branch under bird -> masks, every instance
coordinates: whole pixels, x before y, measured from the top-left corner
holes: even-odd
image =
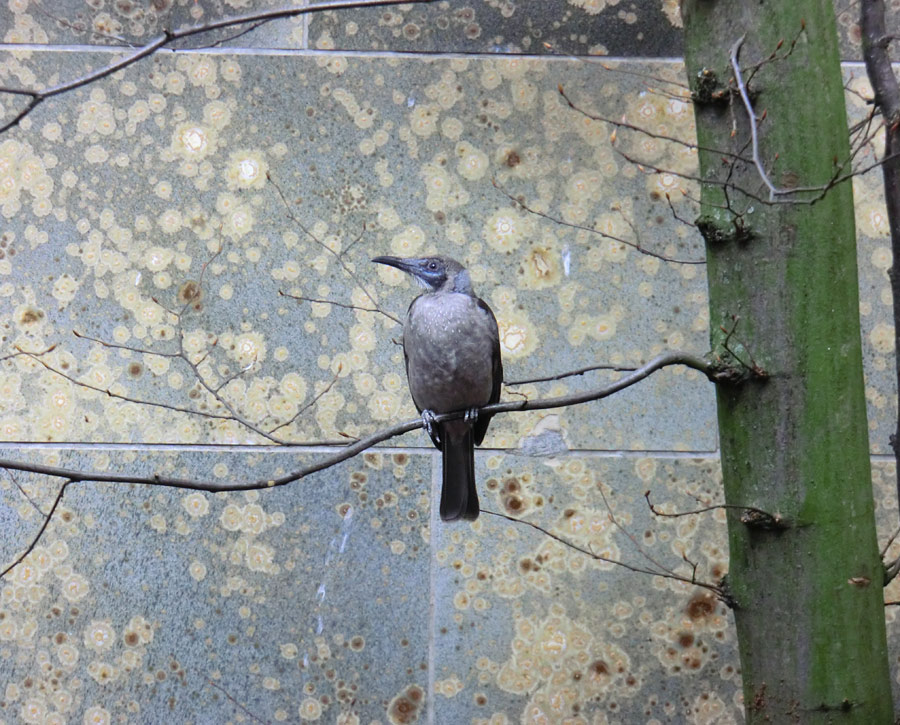
[[[409,387],[413,400],[423,419],[423,423],[435,446],[442,451],[443,477],[440,511],[442,521],[475,520],[480,512],[474,470],[474,446],[482,444],[491,416],[478,414],[478,408],[499,401],[503,375],[497,322],[489,306],[475,295],[469,273],[458,261],[442,256],[407,258],[380,256],[371,261],[397,268],[411,275],[426,291],[413,300],[408,310],[403,329],[403,343]],[[454,412],[466,410],[465,417],[440,423],[434,420],[435,414]]]

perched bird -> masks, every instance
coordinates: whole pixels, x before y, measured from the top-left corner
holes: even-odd
[[[499,401],[503,375],[497,322],[489,306],[475,295],[469,273],[459,262],[447,257],[402,258],[383,256],[371,260],[407,272],[427,291],[414,299],[408,310],[403,329],[403,344],[409,388],[415,405],[422,415],[424,426],[436,447],[442,451],[443,477],[440,511],[441,520],[476,519],[480,513],[474,473],[474,445],[482,443],[491,415],[478,415],[477,408]],[[466,410],[466,417],[439,423],[434,420],[434,414]]]

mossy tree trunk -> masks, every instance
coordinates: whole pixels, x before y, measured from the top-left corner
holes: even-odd
[[[683,0],[687,73],[694,93],[702,185],[700,227],[707,242],[709,296],[714,352],[764,369],[769,377],[717,388],[722,467],[727,504],[760,508],[774,517],[754,516],[729,508],[730,567],[726,583],[733,598],[748,722],[892,722],[892,711],[882,594],[883,572],[876,541],[861,356],[855,234],[851,183],[837,184],[815,203],[783,203],[822,196],[818,191],[783,193],[786,189],[827,185],[850,150],[832,0]],[[750,117],[740,94],[730,56],[739,47],[739,66],[759,122],[758,154],[766,176],[753,163]],[[772,202],[764,177],[776,188]]]

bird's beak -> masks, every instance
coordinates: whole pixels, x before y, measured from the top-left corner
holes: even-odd
[[[372,259],[372,262],[394,267],[400,270],[411,274],[415,274],[415,267],[407,259],[389,256],[380,256]]]

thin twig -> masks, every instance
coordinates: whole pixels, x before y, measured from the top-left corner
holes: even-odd
[[[266,176],[276,190],[287,212],[288,217],[308,236],[325,251],[334,256],[338,263],[355,284],[360,288],[375,308],[384,315],[402,325],[399,319],[381,310],[376,299],[353,269],[348,264],[341,253],[336,252],[327,244],[316,236],[293,212],[283,191],[278,183],[272,177],[270,173]]]
[[[604,562],[624,568],[635,573],[639,573],[678,581],[703,588],[713,592],[722,602],[729,603],[730,599],[721,587],[716,585],[686,577],[667,571],[658,571],[637,566],[603,556],[569,541],[547,529],[535,523],[522,519],[515,518],[506,514],[482,508],[481,512],[486,514],[505,519],[511,522],[529,527],[538,531],[566,547],[577,551],[595,560]]]
[[[74,481],[70,479],[64,482],[57,493],[52,505],[48,513],[44,515],[44,520],[38,531],[24,551],[10,564],[0,572],[0,581],[11,571],[23,561],[34,549],[46,530],[58,506],[62,499],[66,489]]]
[[[569,222],[533,208],[520,199],[514,196],[503,187],[493,176],[492,185],[521,209],[559,225],[588,232],[609,240],[626,245],[645,255],[657,258],[663,261],[680,264],[695,265],[706,264],[705,260],[686,260],[674,258],[648,250],[635,242],[611,235],[596,228]]]
[[[565,52],[557,48],[548,42],[542,42],[542,46],[551,53],[574,61],[594,65],[600,65],[604,70],[621,74],[634,76],[659,83],[666,84],[676,87],[685,91],[689,91],[687,84],[678,81],[674,81],[663,77],[610,65],[593,56],[579,56]],[[691,100],[688,95],[685,100]]]
[[[298,409],[298,410],[291,418],[284,422],[269,430],[269,434],[273,434],[280,429],[290,425],[294,422],[304,413],[311,408],[326,394],[331,390],[338,380],[342,371],[342,366],[340,363],[332,378],[322,390],[317,394],[306,404]],[[353,439],[358,441],[358,438]]]
[[[618,372],[631,372],[637,369],[633,367],[626,367],[604,364],[593,365],[554,375],[514,381],[504,381],[504,386],[510,387],[542,382],[556,381],[575,376],[580,376],[588,372],[603,370]]]
[[[610,522],[629,539],[638,551],[645,559],[662,572],[676,579],[682,578],[672,570],[659,562],[646,551],[632,534],[620,523],[615,515],[603,490],[601,485],[597,485],[597,489],[605,505]],[[691,583],[696,583],[696,565],[692,565],[692,570]],[[682,553],[683,558],[688,561],[683,551]]]
[[[264,725],[270,725],[269,721],[261,719],[236,699],[223,687],[215,682],[207,675],[206,681],[209,685],[220,691],[225,697],[245,714],[255,721]]]
[[[892,534],[887,541],[882,549],[879,557],[883,559],[888,550],[895,540],[900,533],[900,527],[898,527]]]
[[[290,294],[279,290],[279,295],[300,301],[312,303],[325,304],[346,309],[355,310],[366,312],[382,314],[387,316],[399,324],[402,324],[400,320],[380,309],[374,308],[368,308],[326,299],[308,297]]]
[[[10,471],[6,471],[6,474],[20,493],[37,512],[43,517],[46,515],[19,482],[16,476]]]
[[[783,517],[778,514],[773,514],[753,506],[734,504],[718,504],[707,506],[692,510],[672,513],[663,512],[654,506],[650,499],[650,490],[644,492],[645,499],[651,512],[658,517],[671,518],[685,517],[720,510],[737,510],[743,512],[742,520],[748,518],[758,525],[765,521],[770,522],[770,528],[783,528],[786,523]]]
[[[743,161],[750,161],[743,157],[728,150],[716,149],[693,143],[684,139],[655,132],[649,129],[626,122],[586,111],[572,101],[566,93],[563,86],[559,84],[557,88],[559,94],[571,109],[590,119],[611,125],[618,129],[626,129],[654,139],[676,144],[690,150],[709,152],[731,159]],[[690,98],[684,98],[684,102],[690,102]]]
[[[55,344],[40,352],[25,351],[18,347],[16,347],[16,352],[5,355],[0,357],[0,362],[2,362],[19,357],[41,356],[46,355],[54,350],[58,346]]]

